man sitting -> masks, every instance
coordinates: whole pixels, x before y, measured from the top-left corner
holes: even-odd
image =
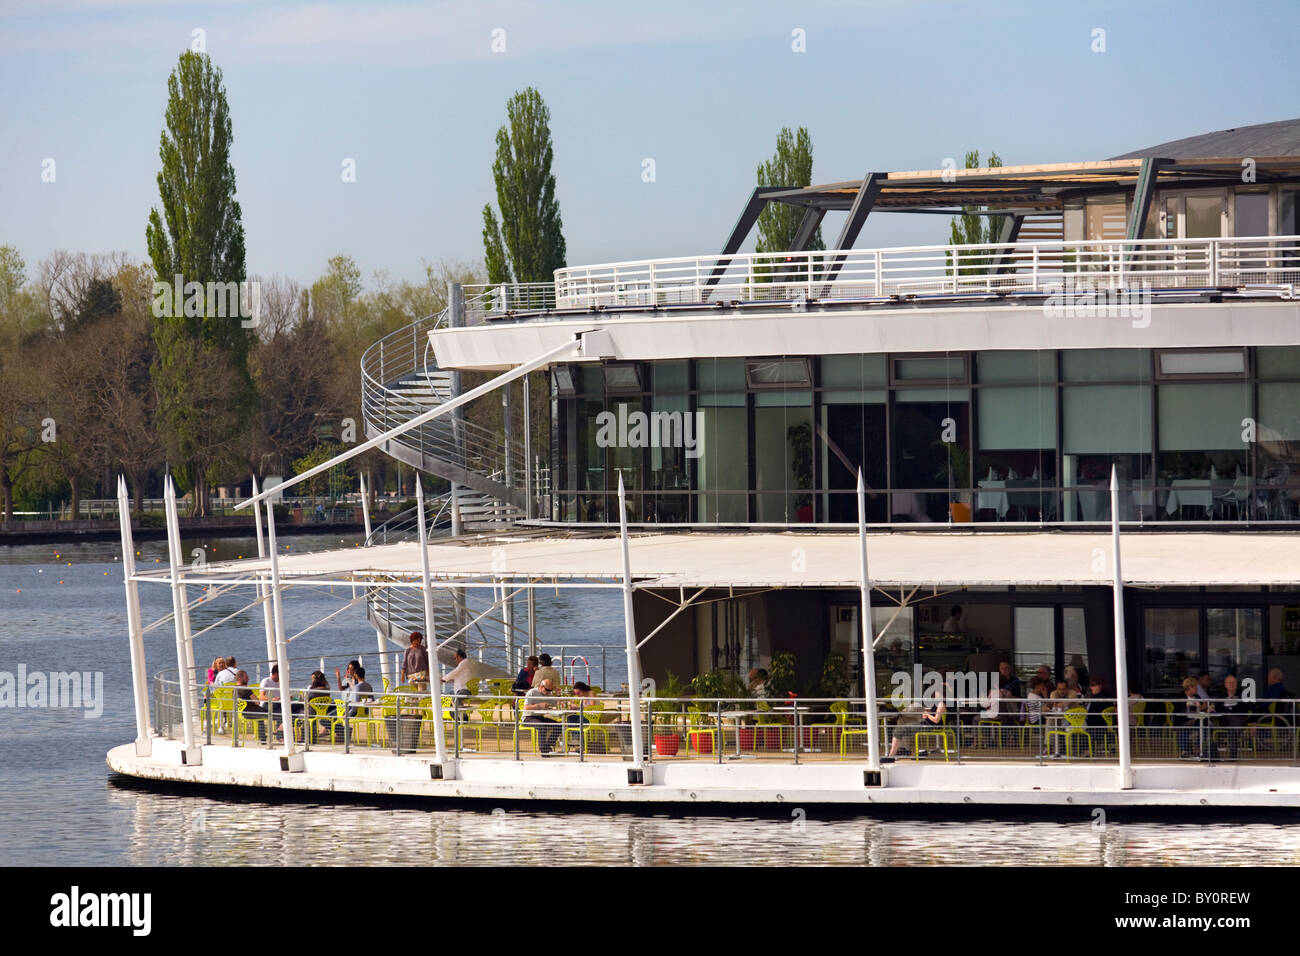
[[[536,725],[537,733],[538,751],[543,755],[550,755],[562,729],[559,721],[547,715],[552,712],[551,704],[546,700],[554,693],[554,683],[550,678],[546,678],[536,682],[524,697],[523,706],[526,715],[523,719],[523,724]]]

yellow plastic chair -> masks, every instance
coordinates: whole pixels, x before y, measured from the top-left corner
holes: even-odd
[[[582,714],[585,724],[566,723],[562,735],[566,753],[570,748],[568,737],[581,732],[585,740],[585,747],[587,752],[591,752],[590,742],[593,737],[599,737],[607,754],[609,748],[608,728],[602,725],[604,702],[589,702],[583,705]]]
[[[849,704],[847,700],[837,700],[829,705],[829,711],[834,720],[829,723],[814,723],[806,725],[810,735],[815,736],[815,732],[829,730],[831,734],[831,747],[837,746],[839,739],[850,724],[862,724],[862,718],[849,713]]]
[[[234,686],[230,684],[218,686],[212,686],[211,690],[209,710],[213,734],[226,733],[234,714]]]
[[[713,722],[713,715],[696,704],[687,709],[687,755],[689,756],[692,744],[696,736],[707,737],[711,740],[711,747],[710,754],[717,754],[720,744],[718,728]],[[697,754],[703,753],[696,743]]]
[[[244,700],[237,700],[237,709],[238,733],[241,740],[260,736],[260,725],[268,718],[264,712],[254,712],[257,716],[245,716],[245,710],[250,701]]]
[[[1073,755],[1073,740],[1080,738],[1087,743],[1089,757],[1093,756],[1092,745],[1092,739],[1086,728],[1086,710],[1082,708],[1072,708],[1065,711],[1063,715],[1069,725],[1064,728],[1055,729],[1048,732],[1047,741],[1050,746],[1053,738],[1059,737],[1064,738],[1065,748],[1067,758]]]

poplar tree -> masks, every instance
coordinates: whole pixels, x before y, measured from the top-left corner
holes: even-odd
[[[758,186],[807,187],[812,183],[813,154],[810,136],[806,128],[801,127],[794,133],[787,127],[783,127],[778,134],[775,154],[772,159],[759,165],[757,169],[757,182]],[[768,253],[787,251],[792,248],[804,211],[802,207],[781,203],[768,203],[758,217],[758,236],[755,252]],[[819,226],[806,246],[806,251],[819,251],[825,249]]]
[[[221,73],[206,54],[185,51],[168,80],[168,100],[160,145],[161,170],[157,178],[161,209],[151,210],[145,236],[157,282],[173,285],[179,275],[182,283],[242,283],[246,277],[244,232],[230,157],[232,125]],[[240,308],[224,316],[215,315],[215,303],[204,298],[202,308],[192,310],[173,300],[171,314],[155,307],[153,331],[158,353],[151,372],[158,395],[158,419],[161,433],[179,477],[194,488],[194,514],[207,514],[207,486],[253,415],[256,399],[246,361],[254,332],[241,324]],[[197,375],[209,376],[199,389]],[[223,387],[214,394],[212,386],[220,382]]]
[[[507,123],[499,128],[496,137],[497,148],[493,171],[500,219],[489,203],[483,209],[485,262],[490,283],[552,282],[554,271],[566,265],[566,249],[552,168],[553,148],[549,127],[550,113],[537,90],[531,87],[515,94],[507,103]]]

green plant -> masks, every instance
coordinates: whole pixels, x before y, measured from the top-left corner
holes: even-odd
[[[822,673],[818,688],[822,696],[830,698],[842,698],[850,696],[852,685],[848,675],[846,657],[836,652],[828,655],[823,664]]]
[[[750,696],[748,685],[740,675],[728,670],[716,668],[696,676],[691,682],[691,687],[696,697],[711,699],[725,699],[746,698]]]
[[[950,489],[970,489],[970,452],[956,442],[948,442],[937,440],[931,444],[946,456],[934,474],[936,478],[948,480]]]
[[[769,674],[767,685],[770,697],[782,698],[796,689],[796,658],[794,654],[788,652],[784,652],[774,655],[768,669]]]
[[[686,694],[687,688],[673,672],[668,670],[664,681],[658,682],[651,696],[656,699],[650,706],[653,727],[652,733],[662,730],[667,733],[675,732],[676,715],[680,712],[683,705],[677,700]]]

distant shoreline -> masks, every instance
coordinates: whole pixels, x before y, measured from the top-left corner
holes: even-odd
[[[116,539],[120,537],[120,525],[116,519],[79,519],[75,520],[44,520],[0,522],[0,546]],[[182,537],[191,537],[197,534],[219,534],[223,536],[256,536],[256,527],[251,513],[248,517],[218,516],[180,519],[180,529]],[[306,522],[299,524],[276,522],[277,537],[308,534],[354,534],[363,532],[364,526],[359,522]],[[138,516],[132,519],[132,533],[136,540],[166,539],[166,527],[143,524]]]

